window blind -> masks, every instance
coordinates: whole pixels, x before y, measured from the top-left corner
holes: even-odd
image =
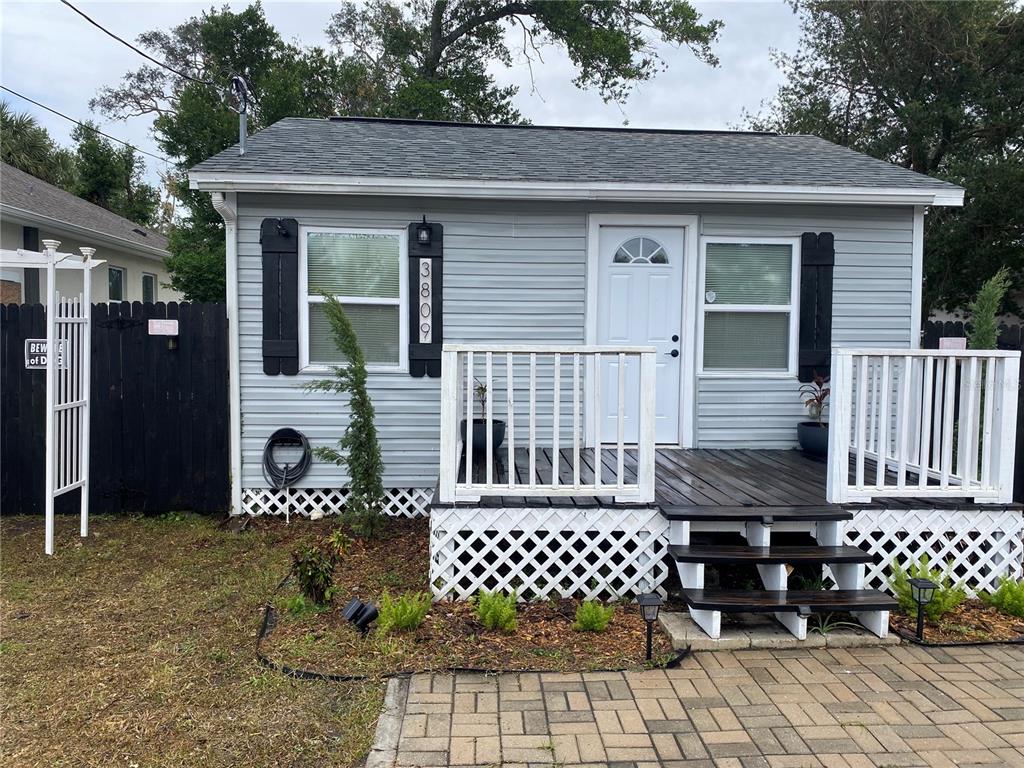
[[[356,233],[309,233],[307,241],[307,260],[308,286],[310,293],[322,291],[332,295],[374,298],[399,298],[400,241],[399,236]]]
[[[767,304],[786,305],[791,301],[792,249],[790,245],[772,244],[708,243],[706,253],[705,303],[722,304]]]

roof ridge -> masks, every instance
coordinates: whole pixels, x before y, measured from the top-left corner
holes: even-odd
[[[691,129],[653,128],[618,126],[581,126],[493,123],[481,123],[403,118],[392,118],[365,116],[349,116],[337,115],[326,118],[326,122],[354,122],[451,127],[460,127],[494,129],[512,129],[584,132],[655,133],[678,135],[731,135],[776,137],[782,135],[776,132],[711,129]],[[284,118],[291,120],[310,120],[320,122],[321,118]]]

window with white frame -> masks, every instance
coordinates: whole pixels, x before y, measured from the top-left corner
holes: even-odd
[[[406,279],[403,271],[406,235],[404,231],[347,229],[307,229],[304,235],[300,277],[305,296],[302,306],[303,334],[301,338],[303,365],[321,366],[343,363],[345,359],[335,344],[324,308],[324,293],[334,296],[341,302],[355,330],[368,365],[378,368],[402,368],[408,339],[404,312]]]
[[[122,267],[108,266],[108,301],[124,301],[125,270]]]
[[[799,257],[796,240],[720,238],[704,240],[702,278],[702,370],[706,372],[754,372],[795,373],[795,354],[798,313],[796,304]]]
[[[147,273],[143,273],[141,278],[142,294],[142,299],[143,303],[152,303],[157,301],[157,278],[155,274]]]

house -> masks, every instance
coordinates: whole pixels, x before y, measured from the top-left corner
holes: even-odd
[[[292,489],[276,491],[262,473],[267,436],[280,427],[298,428],[314,444],[334,444],[347,423],[343,399],[303,389],[341,360],[328,335],[320,291],[341,298],[368,358],[391,513],[431,515],[431,578],[436,597],[466,597],[481,589],[519,589],[519,595],[628,595],[662,588],[674,563],[695,620],[717,637],[722,613],[740,609],[774,612],[797,636],[805,635],[809,611],[850,609],[881,635],[893,600],[878,590],[888,560],[921,551],[962,558],[972,587],[1021,569],[1021,514],[1011,499],[1017,354],[919,351],[924,218],[929,207],[962,205],[964,190],[812,137],[740,132],[471,125],[358,118],[283,120],[191,169],[191,187],[209,192],[225,220],[231,373],[233,513],[321,513],[342,507],[347,479],[335,465],[318,463]],[[829,462],[795,451],[803,382],[833,369]],[[724,561],[755,565],[765,590],[741,594],[713,587],[705,568]],[[791,565],[810,564],[843,589],[824,593],[786,589]],[[970,562],[959,545],[975,539]]]
[[[92,295],[95,301],[177,301],[181,295],[168,287],[168,272],[163,260],[168,256],[166,237],[6,164],[0,166],[0,249],[40,251],[43,239],[60,240],[62,252],[77,252],[82,245],[97,248],[97,257],[108,262],[93,273]],[[37,303],[45,293],[45,276],[39,270],[0,265],[0,278],[3,288],[2,303]]]

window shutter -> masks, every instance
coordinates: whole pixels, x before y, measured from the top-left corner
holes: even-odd
[[[408,248],[410,276],[410,300],[409,371],[410,375],[417,378],[425,376],[436,378],[441,376],[441,352],[443,341],[443,225],[428,222],[412,222],[408,228],[409,244]],[[431,235],[429,245],[420,244],[417,230],[429,226]]]
[[[268,375],[296,375],[298,371],[298,226],[297,220],[269,218],[262,221],[261,232],[263,291],[263,372]]]
[[[811,382],[816,374],[829,376],[831,348],[833,268],[835,259],[834,238],[832,233],[803,233],[801,241],[801,275],[798,377],[800,382]]]

